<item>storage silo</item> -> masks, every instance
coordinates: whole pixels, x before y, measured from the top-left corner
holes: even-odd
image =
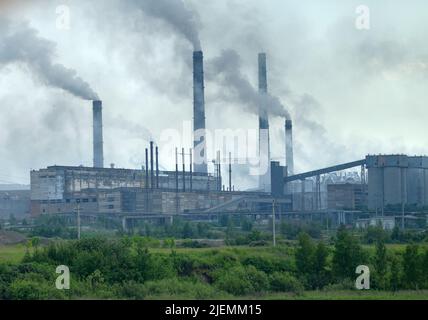
[[[409,157],[409,166],[407,174],[407,203],[410,205],[414,205],[420,207],[425,205],[425,192],[426,194],[425,185],[425,173],[426,169],[424,169],[423,164],[423,157],[418,157]]]

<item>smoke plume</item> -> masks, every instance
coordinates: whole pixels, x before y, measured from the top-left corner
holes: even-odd
[[[45,85],[62,89],[78,97],[88,100],[98,100],[98,96],[91,88],[88,83],[82,80],[77,74],[75,70],[67,68],[60,64],[54,63],[55,53],[56,48],[54,43],[38,36],[38,32],[26,23],[16,25],[4,18],[0,17],[0,66],[14,63],[26,65],[37,77]]]
[[[273,96],[268,93],[267,95],[260,95],[257,89],[253,87],[241,72],[241,58],[234,50],[224,50],[219,57],[217,57],[209,61],[207,71],[208,69],[207,75],[210,80],[219,80],[221,84],[237,98],[239,102],[247,107],[248,111],[257,115],[259,114],[259,108],[264,107],[269,115],[291,119],[290,114],[277,97]]]
[[[195,51],[201,50],[201,46],[198,29],[196,25],[197,17],[195,13],[187,8],[182,0],[139,0],[134,2],[148,15],[162,20],[171,26],[175,30],[183,35],[193,46]]]

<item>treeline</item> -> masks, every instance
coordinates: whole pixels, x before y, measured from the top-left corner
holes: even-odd
[[[414,244],[408,245],[404,251],[386,249],[384,237],[377,238],[374,247],[365,248],[354,234],[342,227],[338,231],[331,246],[312,239],[307,233],[300,233],[297,246],[287,246],[256,248],[230,248],[195,250],[175,250],[173,240],[166,241],[170,249],[148,249],[152,241],[142,237],[124,237],[120,240],[88,239],[53,243],[43,249],[35,245],[32,253],[28,252],[19,265],[0,264],[0,299],[73,299],[80,298],[125,299],[178,298],[204,299],[241,297],[278,292],[289,292],[300,295],[304,290],[355,290],[355,270],[358,265],[370,266],[372,290],[428,289],[428,249]],[[60,265],[69,266],[71,274],[71,289],[62,291],[55,288],[56,269]]]

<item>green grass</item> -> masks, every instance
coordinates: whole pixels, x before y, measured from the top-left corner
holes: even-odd
[[[226,300],[230,301],[237,300],[243,300],[247,301],[252,300],[428,300],[428,291],[399,291],[395,293],[390,292],[371,290],[367,291],[347,290],[349,291],[306,291],[300,294],[290,293],[273,293],[239,297],[234,297],[230,295],[220,295],[215,297],[216,300]],[[158,296],[149,296],[144,299],[148,300],[193,300],[185,295],[160,295]]]
[[[0,263],[8,262],[9,263],[19,263],[23,258],[25,254],[26,249],[24,245],[20,244],[21,245],[0,246]]]
[[[352,290],[347,291],[306,291],[301,294],[284,293],[263,295],[259,297],[246,297],[243,299],[281,300],[428,300],[428,291],[424,290],[416,291],[406,291],[390,292],[371,290],[362,291]]]

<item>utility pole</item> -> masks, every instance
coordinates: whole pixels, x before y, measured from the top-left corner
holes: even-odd
[[[275,210],[276,202],[274,198],[273,202],[272,211],[272,218],[273,234],[273,246],[276,247],[276,217]]]

